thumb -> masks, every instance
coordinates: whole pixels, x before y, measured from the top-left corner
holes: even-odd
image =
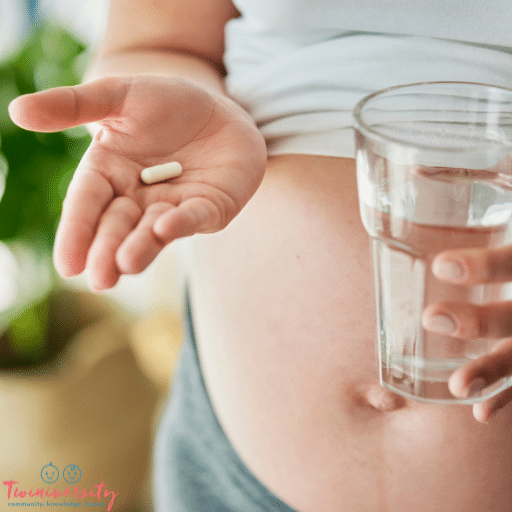
[[[100,121],[108,117],[118,115],[121,110],[131,82],[130,77],[107,77],[80,85],[69,87],[59,87],[21,96],[13,100],[9,105],[8,110],[12,121],[23,129],[41,132],[54,132],[80,125]]]

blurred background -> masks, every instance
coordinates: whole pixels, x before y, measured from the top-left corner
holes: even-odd
[[[75,168],[90,141],[88,132],[81,127],[54,134],[34,134],[20,129],[11,122],[7,113],[7,105],[16,96],[52,87],[78,83],[105,29],[109,0],[0,0],[0,410],[0,480],[16,480],[21,490],[46,486],[41,469],[56,467],[61,478],[52,485],[64,491],[66,468],[79,468],[80,487],[91,489],[102,482],[117,494],[112,510],[120,512],[152,511],[150,470],[153,435],[161,409],[167,398],[180,342],[183,307],[183,282],[179,243],[169,246],[142,275],[124,277],[114,289],[100,294],[90,292],[83,275],[64,282],[54,273],[51,257],[54,236],[64,195]],[[0,492],[0,510],[9,510],[7,494]],[[9,501],[28,501],[21,497]]]

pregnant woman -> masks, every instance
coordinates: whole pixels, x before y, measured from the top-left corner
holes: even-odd
[[[389,0],[187,0],[112,0],[107,32],[83,85],[18,98],[9,107],[13,120],[29,130],[50,131],[88,122],[95,136],[69,188],[55,245],[55,263],[63,277],[86,271],[95,290],[113,287],[121,275],[143,271],[167,243],[186,236],[189,299],[188,328],[178,375],[155,442],[154,473],[156,511],[184,512],[241,511],[354,512],[509,512],[512,499],[512,408],[495,413],[512,399],[510,390],[476,406],[421,404],[380,388],[374,343],[375,325],[368,237],[360,221],[357,197],[351,112],[358,99],[383,87],[422,81],[472,81],[512,87],[512,4],[507,0]],[[439,255],[440,278],[462,282],[512,280],[511,249],[499,253],[462,251]],[[452,375],[450,390],[462,397],[476,377],[489,382],[512,372],[512,348],[506,339],[497,351]],[[473,311],[459,321],[494,335],[511,336],[509,304]],[[183,173],[167,181],[146,185],[139,177],[144,168],[177,161]]]

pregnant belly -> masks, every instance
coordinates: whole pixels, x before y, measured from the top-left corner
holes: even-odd
[[[190,243],[191,297],[199,351],[206,384],[214,407],[224,431],[246,465],[270,490],[301,512],[338,512],[429,511],[508,512],[512,494],[512,415],[507,408],[487,426],[476,423],[469,406],[434,406],[409,401],[380,388],[375,347],[375,321],[368,237],[360,221],[354,162],[347,159],[291,155],[271,158],[261,188],[240,215],[221,233],[193,237]]]

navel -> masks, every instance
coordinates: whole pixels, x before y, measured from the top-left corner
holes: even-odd
[[[406,403],[405,398],[392,392],[377,384],[378,385],[373,385],[365,390],[364,395],[364,401],[376,410],[384,412],[391,412],[405,407]]]

